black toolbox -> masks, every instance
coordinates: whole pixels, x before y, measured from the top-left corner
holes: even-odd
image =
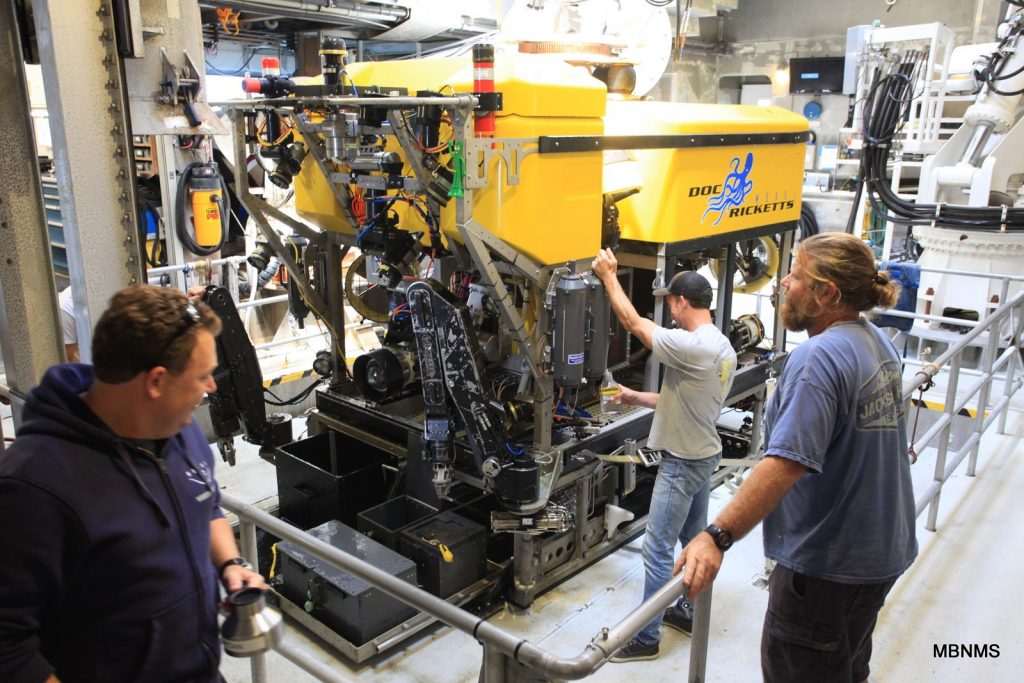
[[[399,535],[399,553],[416,561],[419,584],[427,591],[442,598],[447,598],[483,578],[486,570],[486,531],[485,527],[451,511],[443,511],[402,530]],[[445,548],[451,553],[446,556]]]
[[[283,582],[279,592],[287,599],[306,610],[309,614],[352,643],[363,644],[415,615],[416,610],[368,583],[287,541],[281,541],[277,550]],[[416,566],[413,561],[400,555],[340,522],[329,521],[309,531],[311,535],[378,568],[411,584],[416,585]]]
[[[357,529],[392,550],[399,551],[399,533],[407,527],[439,511],[436,508],[408,495],[403,495],[357,514]]]
[[[334,518],[354,528],[357,513],[380,503],[386,497],[386,481],[382,465],[389,458],[386,452],[336,431],[329,430],[311,437],[282,446],[277,451],[276,463],[280,516],[303,529],[309,529]]]

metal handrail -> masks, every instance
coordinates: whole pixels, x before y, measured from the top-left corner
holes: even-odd
[[[979,446],[982,434],[998,419],[998,433],[1004,433],[1010,398],[1024,383],[1016,374],[1021,362],[1021,339],[1024,328],[1024,290],[1001,305],[933,362],[925,363],[915,375],[904,383],[902,397],[907,406],[915,391],[926,391],[945,365],[950,365],[943,414],[922,437],[911,445],[917,453],[939,438],[933,480],[915,502],[915,515],[919,517],[927,508],[928,514],[925,529],[936,531],[939,503],[943,486],[964,460],[968,458],[968,477],[975,474]],[[984,346],[981,372],[965,392],[958,392],[964,350],[987,331],[988,336]],[[954,417],[977,395],[973,430],[957,451],[949,458],[950,435]],[[999,370],[1005,367],[1003,378],[1003,396],[989,408],[991,388]],[[1013,326],[1006,349],[997,356],[1001,337],[996,332],[1007,317]],[[1002,276],[1005,294],[1009,276]]]
[[[484,646],[482,681],[503,680],[496,677],[506,661],[517,663],[549,678],[573,680],[583,678],[595,672],[642,628],[680,596],[684,589],[682,572],[615,625],[601,628],[577,656],[569,658],[558,656],[469,612],[300,530],[261,510],[227,494],[221,494],[221,506],[238,517],[242,539],[242,551],[253,564],[257,560],[253,538],[258,527],[311,553],[373,585],[399,600],[473,637]],[[694,601],[695,619],[694,643],[691,647],[691,680],[703,680],[703,657],[706,653],[707,617],[710,612],[710,588]],[[298,648],[293,645],[291,651],[280,652],[289,659]],[[702,626],[704,633],[703,648],[697,638]],[[701,659],[695,673],[692,660],[695,656]],[[254,673],[259,665],[254,661]]]

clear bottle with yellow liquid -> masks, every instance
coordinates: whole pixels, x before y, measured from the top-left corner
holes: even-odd
[[[621,388],[614,379],[610,370],[606,370],[604,374],[600,388],[600,401],[602,414],[606,416],[612,416],[620,413],[620,405],[618,398],[621,393]]]

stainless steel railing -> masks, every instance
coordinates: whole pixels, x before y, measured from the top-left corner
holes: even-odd
[[[1024,290],[1014,297],[1000,306],[933,362],[925,363],[915,375],[903,384],[903,399],[908,408],[914,392],[931,386],[935,377],[948,365],[945,402],[942,416],[911,446],[919,453],[937,439],[937,453],[933,481],[916,500],[917,517],[928,509],[926,529],[935,531],[942,486],[964,461],[968,459],[967,475],[974,476],[981,436],[998,418],[998,433],[1005,433],[1006,413],[1012,395],[1023,385],[1019,373],[1021,361],[1021,337],[1024,326]],[[951,428],[955,417],[974,399],[976,404],[973,428],[968,438],[950,458],[949,448]],[[979,371],[965,390],[961,390],[963,354],[980,336],[986,334]],[[1000,353],[1000,329],[1008,318],[1012,330],[1006,348]],[[1002,396],[990,405],[993,384],[1002,370]]]
[[[480,680],[484,683],[503,683],[516,679],[510,673],[516,664],[524,666],[532,672],[553,679],[581,679],[596,671],[643,627],[681,595],[683,590],[682,575],[677,576],[648,600],[611,627],[602,627],[575,657],[567,658],[556,655],[469,612],[447,602],[415,586],[300,530],[257,508],[223,493],[220,506],[239,517],[242,553],[252,562],[256,562],[256,527],[261,528],[282,539],[286,540],[373,585],[399,600],[455,628],[473,636],[484,647]],[[710,588],[694,603],[695,617],[693,639],[690,650],[690,681],[704,680],[711,593]],[[290,649],[278,652],[304,669],[314,658],[295,644],[290,644]],[[254,683],[265,683],[265,666],[261,654],[252,662]],[[344,678],[333,677],[325,680],[345,681]]]

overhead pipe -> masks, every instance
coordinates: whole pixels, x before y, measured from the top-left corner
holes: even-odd
[[[329,4],[325,2],[312,0],[219,0],[215,2],[200,2],[201,6],[206,8],[225,7],[244,12],[272,13],[278,16],[296,19],[315,20],[321,23],[348,26],[354,23],[374,24],[382,28],[391,28],[409,19],[411,13],[408,8],[364,3],[347,0],[334,0]]]

